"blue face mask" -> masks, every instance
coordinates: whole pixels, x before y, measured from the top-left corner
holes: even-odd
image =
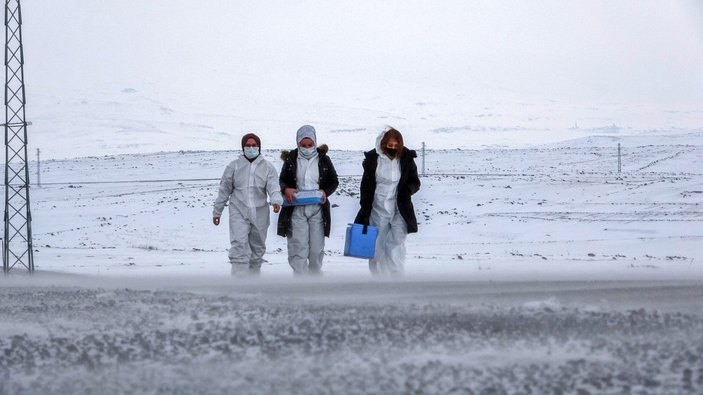
[[[255,159],[260,153],[260,148],[258,147],[244,147],[244,156],[249,159]]]
[[[308,159],[312,158],[317,151],[316,147],[312,147],[308,148],[299,147],[299,152],[301,157]]]

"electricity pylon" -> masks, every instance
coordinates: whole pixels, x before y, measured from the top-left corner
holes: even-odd
[[[29,185],[29,172],[27,164],[27,123],[25,119],[25,106],[26,102],[23,67],[24,63],[21,28],[22,22],[20,0],[6,0],[5,15],[5,29],[6,35],[5,58],[5,197],[3,253],[3,269],[6,273],[16,266],[21,266],[33,273],[34,268],[32,242]]]

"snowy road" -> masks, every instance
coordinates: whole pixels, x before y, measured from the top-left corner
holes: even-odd
[[[41,274],[30,280],[16,275],[1,284],[0,394],[106,394],[134,393],[149,394],[277,394],[418,394],[422,393],[491,394],[612,393],[691,394],[703,392],[703,282],[578,282],[466,282],[447,279],[380,281],[361,278],[296,281],[282,278],[241,279],[209,277],[175,278],[112,278]]]

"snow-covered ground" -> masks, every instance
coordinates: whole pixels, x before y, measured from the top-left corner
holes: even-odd
[[[551,145],[522,149],[450,150],[426,152],[424,185],[414,200],[421,230],[408,238],[408,275],[426,272],[446,273],[454,271],[471,279],[492,280],[516,279],[538,273],[556,279],[574,274],[600,279],[627,279],[656,277],[687,278],[700,275],[703,188],[701,182],[703,133],[679,135],[622,138],[592,137]],[[238,152],[180,152],[149,155],[124,155],[48,161],[42,164],[42,187],[32,189],[34,242],[37,265],[41,270],[78,272],[82,274],[117,272],[122,274],[159,273],[192,273],[194,266],[201,272],[218,274],[226,270],[227,227],[211,225],[212,202],[224,167]],[[345,227],[357,214],[362,152],[333,150],[331,154],[340,175],[340,187],[331,200],[333,204],[333,233],[327,241],[326,272],[331,276],[364,270],[364,262],[342,256]],[[288,275],[285,239],[276,236],[272,225],[268,238],[269,251],[263,275]],[[622,173],[617,173],[617,142],[622,146]],[[279,167],[278,152],[268,151],[265,155]],[[422,157],[417,162],[422,172]],[[271,213],[273,224],[278,217]]]
[[[342,256],[344,229],[358,208],[361,151],[338,151],[334,139],[327,139],[342,183],[333,197],[333,225],[322,278],[295,279],[286,263],[285,242],[270,229],[268,261],[258,278],[231,278],[226,258],[227,228],[211,224],[211,206],[223,167],[238,153],[231,151],[173,152],[53,160],[42,162],[41,186],[31,188],[36,274],[27,277],[18,267],[0,281],[0,393],[232,393],[251,394],[534,393],[700,393],[703,389],[703,269],[701,251],[703,236],[703,132],[593,136],[571,141],[520,149],[505,148],[429,150],[421,190],[414,200],[421,231],[409,237],[406,275],[400,279],[370,278],[365,261]],[[617,173],[617,143],[622,145],[622,173]],[[279,166],[275,150],[265,155]]]

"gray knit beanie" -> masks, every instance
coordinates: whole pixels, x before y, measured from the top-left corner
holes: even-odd
[[[304,125],[297,130],[296,137],[297,145],[299,145],[302,140],[306,138],[310,138],[317,147],[316,132],[314,127],[309,125]]]

